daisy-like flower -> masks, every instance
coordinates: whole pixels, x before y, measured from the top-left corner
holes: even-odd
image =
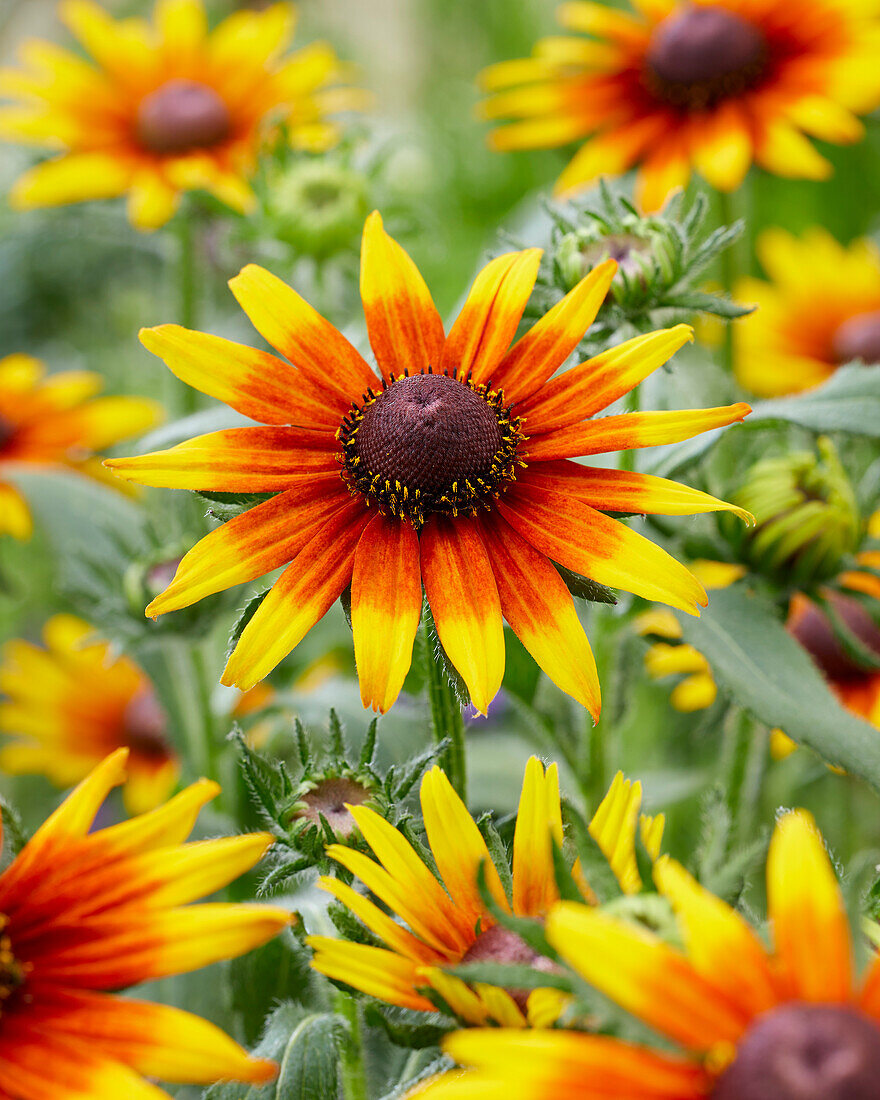
[[[492,133],[492,144],[499,150],[549,148],[585,141],[557,182],[557,194],[566,195],[588,186],[599,174],[618,175],[638,164],[637,199],[644,210],[658,209],[673,188],[686,185],[693,167],[718,190],[729,191],[738,188],[753,161],[778,176],[825,179],[832,170],[805,135],[839,143],[859,141],[864,132],[857,117],[880,104],[880,78],[875,61],[880,39],[880,25],[874,5],[840,0],[632,0],[635,14],[588,0],[573,0],[557,9],[562,26],[588,37],[560,36],[540,40],[531,58],[497,64],[483,72],[482,86],[492,94],[483,107],[484,118],[510,121]]]
[[[169,795],[179,775],[179,761],[167,737],[167,717],[145,672],[132,659],[114,653],[111,644],[95,636],[93,628],[79,618],[59,613],[43,626],[44,648],[20,639],[7,642],[0,656],[0,731],[15,738],[0,748],[0,770],[14,774],[44,774],[59,787],[68,787],[84,778],[107,755],[121,746],[129,750],[127,777],[123,795],[128,812],[140,813],[153,808]]]
[[[857,359],[869,364],[880,363],[880,254],[871,240],[859,239],[844,248],[825,230],[815,226],[798,238],[780,229],[769,229],[760,236],[757,247],[760,260],[770,282],[748,277],[738,282],[735,292],[737,299],[756,303],[758,308],[734,327],[735,373],[745,389],[762,396],[777,396],[809,390],[827,380],[839,366]]]
[[[333,844],[326,852],[361,881],[405,923],[398,923],[369,899],[337,878],[322,877],[319,885],[339,900],[386,944],[384,948],[318,936],[308,938],[315,952],[313,966],[324,974],[389,1003],[430,1012],[437,1010],[428,993],[435,995],[461,1020],[476,1026],[492,1022],[510,1027],[549,1026],[557,1019],[568,998],[554,989],[508,990],[481,983],[470,986],[445,968],[480,961],[552,967],[517,935],[496,922],[482,900],[478,884],[478,868],[485,867],[486,884],[497,904],[507,913],[542,919],[559,897],[553,863],[553,842],[562,846],[563,830],[556,764],[545,769],[537,758],[531,757],[526,768],[514,835],[510,899],[491,859],[481,832],[442,770],[435,766],[422,780],[420,796],[426,834],[441,882],[397,829],[367,807],[351,805],[347,809],[380,862],[353,848]],[[634,894],[642,887],[634,855],[642,787],[618,774],[589,827],[625,892]],[[642,837],[653,858],[658,855],[665,819],[642,817]],[[576,864],[573,872],[588,900],[591,892]]]
[[[256,864],[273,840],[263,833],[185,844],[201,806],[218,794],[218,785],[203,779],[151,813],[90,833],[93,820],[110,790],[124,780],[127,750],[119,750],[102,762],[45,822],[0,877],[0,1096],[21,1100],[167,1100],[167,1093],[144,1077],[196,1084],[228,1079],[262,1083],[274,1077],[274,1064],[252,1057],[212,1024],[179,1009],[106,993],[197,968],[244,953],[272,938],[290,922],[290,914],[274,907],[217,903],[192,906],[186,904],[221,888]]]
[[[579,343],[607,293],[617,265],[611,260],[595,269],[511,347],[542,256],[537,248],[498,256],[482,270],[448,336],[423,280],[407,253],[385,233],[378,212],[364,226],[360,288],[379,377],[350,343],[287,285],[258,266],[247,266],[229,285],[257,329],[287,359],[167,324],[142,333],[142,341],[182,379],[267,425],[214,432],[165,451],[108,462],[117,475],[146,485],[279,494],[214,531],[185,556],[172,583],[146,610],[152,616],[187,606],[204,596],[290,563],[243,630],[222,679],[247,690],[270,672],[350,585],[355,654],[364,704],[385,712],[395,701],[407,672],[425,591],[442,644],[483,714],[500,687],[504,669],[502,614],[545,673],[595,715],[599,713],[599,688],[594,659],[567,588],[553,564],[695,614],[707,600],[701,585],[674,558],[602,511],[685,514],[725,509],[747,514],[704,493],[647,475],[579,465],[571,458],[671,442],[740,420],[751,410],[744,404],[701,410],[628,414],[592,419],[669,358],[692,334],[687,326],[640,336],[551,378]]]
[[[13,355],[0,360],[0,533],[26,540],[32,532],[32,518],[26,502],[12,485],[3,480],[4,468],[11,471],[13,464],[28,464],[42,467],[63,466],[112,484],[95,453],[121,440],[146,431],[161,421],[162,411],[157,404],[146,399],[122,396],[96,397],[102,387],[101,375],[83,371],[60,372],[47,377],[43,364],[29,356]]]
[[[129,218],[135,226],[146,231],[162,225],[174,214],[182,192],[202,188],[237,210],[247,211],[255,201],[248,180],[269,128],[284,123],[294,145],[318,151],[335,143],[339,127],[326,116],[363,106],[363,92],[338,85],[344,71],[330,46],[318,43],[285,57],[294,26],[294,6],[276,3],[263,11],[239,11],[210,32],[203,0],[157,0],[153,25],[136,17],[117,22],[93,0],[63,0],[59,14],[95,62],[43,41],[29,41],[22,50],[23,69],[5,69],[0,76],[0,92],[16,102],[0,111],[0,133],[5,138],[63,150],[62,154],[31,169],[14,186],[10,198],[15,208],[22,209],[128,195]]]
[[[416,1095],[433,1100],[545,1100],[549,1097],[576,1097],[580,1100],[817,1100],[875,1100],[880,1076],[880,959],[875,958],[861,982],[854,977],[848,921],[838,884],[819,832],[808,813],[796,810],[780,817],[771,843],[767,867],[767,892],[772,944],[770,950],[738,912],[700,886],[678,863],[662,856],[655,866],[655,881],[677,914],[684,950],[669,945],[646,929],[574,903],[560,903],[547,918],[546,934],[557,950],[591,984],[685,1052],[677,1054],[608,1037],[561,1031],[525,1034],[495,1030],[456,1033],[447,1043],[448,1053],[475,1071],[440,1079]]]

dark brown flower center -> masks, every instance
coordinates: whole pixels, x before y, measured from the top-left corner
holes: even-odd
[[[534,969],[549,973],[554,972],[558,969],[552,961],[534,951],[530,946],[515,933],[499,925],[495,925],[480,934],[461,960],[463,964],[478,962],[487,962],[529,966]],[[506,990],[521,1010],[525,1012],[530,990],[510,988]]]
[[[790,1004],[759,1016],[738,1046],[736,1059],[720,1076],[711,1094],[712,1100],[876,1100],[880,1092],[880,1027],[856,1009],[835,1005]]]
[[[868,673],[847,653],[838,637],[828,616],[811,601],[804,601],[790,617],[787,626],[789,632],[810,655],[823,673],[831,680],[841,682],[861,679]],[[865,648],[880,658],[880,630],[869,615],[859,603],[853,599],[836,594],[832,599],[834,612]]]
[[[14,424],[0,413],[0,451],[2,451],[12,439],[16,429]]]
[[[852,316],[838,328],[832,339],[832,359],[837,364],[847,363],[853,360],[861,360],[867,364],[880,363],[880,310]]]
[[[299,800],[306,805],[293,815],[294,820],[306,819],[320,827],[322,815],[326,820],[337,837],[347,838],[355,831],[356,823],[346,805],[361,805],[369,799],[371,793],[365,786],[353,779],[344,777],[323,780]]]
[[[695,110],[711,107],[726,98],[740,94],[758,82],[764,70],[767,58],[766,40],[760,30],[739,16],[721,7],[687,5],[661,22],[654,33],[646,56],[645,80],[650,90],[661,100],[673,106]]]
[[[229,138],[231,129],[231,118],[224,101],[212,88],[198,82],[174,78],[142,99],[137,112],[136,129],[138,141],[151,152],[171,155],[214,146]]]
[[[418,526],[429,513],[472,513],[489,503],[515,475],[517,445],[523,438],[503,402],[503,394],[484,385],[476,386],[448,376],[428,373],[395,379],[377,395],[368,394],[366,403],[347,417],[338,433],[343,449],[347,480],[351,487],[376,500],[382,511],[405,517]]]
[[[152,689],[146,688],[133,697],[126,708],[123,719],[123,741],[137,756],[153,758],[158,761],[167,759],[172,755],[167,738],[167,717]]]
[[[9,937],[3,930],[9,921],[4,915],[0,914],[0,1017],[2,1017],[4,1009],[10,999],[20,988],[25,983],[28,967],[18,962],[12,952],[12,945]]]

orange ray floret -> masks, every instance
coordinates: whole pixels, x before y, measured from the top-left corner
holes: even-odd
[[[660,444],[740,421],[751,410],[743,403],[717,409],[594,417],[664,362],[693,335],[688,325],[638,338],[551,379],[575,351],[607,293],[617,265],[602,263],[515,343],[515,337],[535,281],[541,252],[534,249],[499,256],[482,269],[447,337],[419,271],[373,213],[365,225],[360,277],[369,338],[377,359],[378,374],[346,339],[284,282],[252,264],[231,281],[233,293],[279,358],[167,324],[144,332],[141,340],[182,379],[263,422],[265,426],[220,431],[157,453],[107,462],[119,477],[151,486],[279,493],[211,533],[185,556],[172,583],[146,610],[151,616],[182,608],[207,595],[288,565],[245,628],[224,672],[224,682],[247,690],[272,670],[348,587],[363,703],[383,712],[394,703],[409,668],[424,588],[441,642],[480,711],[486,712],[504,673],[504,618],[550,677],[598,716],[600,688],[588,641],[554,563],[696,615],[707,600],[702,587],[677,561],[605,511],[681,514],[742,509],[665,480],[586,467],[570,460],[580,456]]]
[[[0,134],[4,139],[64,150],[61,155],[33,167],[12,187],[11,202],[20,209],[128,195],[129,218],[137,228],[150,231],[173,216],[183,192],[202,188],[237,210],[246,211],[255,203],[249,183],[258,154],[268,135],[284,124],[294,147],[318,152],[333,145],[340,132],[332,114],[364,107],[366,95],[357,89],[339,86],[345,70],[328,44],[317,43],[287,56],[295,22],[295,7],[283,1],[260,11],[238,11],[210,30],[203,0],[157,0],[152,25],[140,17],[116,21],[94,0],[62,0],[60,15],[92,61],[43,41],[28,41],[22,51],[23,68],[0,71],[0,94],[14,102],[0,110]]]
[[[100,375],[83,371],[61,372],[46,376],[44,364],[29,356],[17,354],[0,359],[0,536],[8,534],[20,539],[27,539],[32,531],[32,519],[26,503],[15,487],[4,480],[4,473],[11,478],[16,464],[42,468],[65,467],[112,484],[96,457],[96,453],[119,441],[144,432],[158,424],[162,417],[162,409],[154,402],[143,398],[98,396],[103,384]]]
[[[215,903],[195,906],[187,904],[221,888],[256,864],[273,841],[269,835],[257,834],[184,844],[201,806],[219,793],[217,785],[203,779],[151,813],[90,833],[96,813],[112,788],[124,781],[127,750],[119,750],[101,762],[34,835],[0,877],[0,1093],[19,1099],[167,1100],[167,1094],[144,1077],[199,1084],[229,1079],[260,1083],[273,1079],[275,1065],[251,1056],[215,1026],[179,1009],[119,997],[105,992],[195,969],[244,953],[270,939],[290,923],[290,913],[271,907]]]
[[[633,13],[615,10],[593,0],[570,0],[556,10],[561,25],[576,35],[539,40],[531,58],[495,64],[482,73],[481,83],[489,95],[482,108],[483,117],[500,125],[491,136],[491,146],[502,151],[554,147],[584,142],[557,182],[557,193],[567,195],[587,187],[601,174],[618,175],[638,166],[637,197],[643,209],[658,210],[671,190],[686,185],[694,168],[715,189],[736,190],[753,162],[783,177],[825,179],[832,168],[808,138],[843,143],[859,141],[865,132],[858,117],[880,105],[880,79],[875,62],[880,40],[880,19],[875,5],[828,0],[632,0]]]
[[[843,898],[821,836],[809,814],[794,810],[779,818],[766,862],[770,949],[740,914],[696,882],[681,865],[663,855],[655,863],[655,882],[677,915],[684,949],[672,947],[642,926],[569,901],[557,904],[545,925],[549,941],[583,978],[660,1033],[687,1049],[680,1054],[568,1030],[527,1035],[496,1030],[461,1032],[447,1040],[447,1051],[471,1070],[444,1075],[411,1094],[416,1100],[543,1100],[557,1096],[596,1100],[617,1096],[633,1100],[746,1100],[772,1096],[782,1100],[833,1095],[863,1100],[876,1095],[880,1048],[880,959],[873,959],[861,984],[854,980],[851,938]]]
[[[19,638],[5,643],[0,658],[0,731],[14,739],[0,747],[0,770],[12,774],[44,774],[59,787],[68,787],[84,778],[92,768],[118,747],[130,750],[124,796],[128,811],[138,813],[152,809],[168,797],[179,775],[179,760],[169,740],[167,718],[148,675],[130,658],[114,653],[111,644],[96,636],[91,626],[74,616],[61,614],[52,617],[43,628],[44,649]]]
[[[538,959],[521,938],[500,925],[482,900],[478,872],[484,867],[486,887],[503,912],[542,920],[558,899],[552,844],[563,845],[563,828],[557,768],[531,757],[526,766],[513,841],[510,899],[480,830],[442,770],[436,766],[423,778],[420,794],[425,831],[440,882],[400,831],[365,806],[348,807],[376,859],[343,844],[329,847],[328,854],[362,882],[373,895],[391,909],[397,920],[340,878],[322,877],[320,885],[355,914],[385,945],[380,947],[317,936],[308,939],[315,952],[313,966],[324,974],[386,1002],[430,1013],[437,997],[456,1017],[475,1027],[491,1021],[508,1027],[547,1026],[556,1021],[568,998],[553,988],[534,989],[529,995],[483,984],[470,985],[447,971],[450,966],[477,961],[529,963]],[[634,893],[641,887],[635,855],[635,841],[642,788],[618,775],[589,827],[626,893]],[[664,821],[657,818],[653,835],[658,844]],[[592,894],[575,867],[585,898]]]

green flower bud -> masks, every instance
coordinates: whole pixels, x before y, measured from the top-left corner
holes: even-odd
[[[739,544],[736,552],[756,571],[781,580],[793,587],[806,587],[834,576],[840,569],[844,558],[858,547],[863,527],[853,487],[829,438],[822,437],[817,442],[818,454],[804,451],[758,461],[750,470],[743,484],[731,497],[733,502],[753,513],[757,524],[749,531],[736,530],[722,521],[726,534]]]
[[[367,178],[359,172],[333,159],[321,158],[296,162],[281,173],[270,188],[269,210],[278,237],[295,247],[299,252],[322,259],[355,244],[369,210],[369,191]]]

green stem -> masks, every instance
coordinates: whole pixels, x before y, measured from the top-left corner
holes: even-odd
[[[720,775],[726,778],[726,798],[731,825],[730,836],[734,843],[746,835],[748,825],[756,807],[763,776],[763,763],[766,751],[766,732],[744,711],[733,711],[728,716],[724,729],[724,736],[720,764]]]
[[[175,221],[178,244],[177,253],[179,303],[178,304],[179,324],[188,329],[193,329],[197,326],[198,303],[198,295],[195,248],[196,244],[192,216],[188,210],[183,210]],[[184,384],[179,397],[181,415],[193,414],[198,408],[198,391]]]
[[[348,1042],[342,1045],[341,1060],[343,1093],[345,1100],[368,1100],[368,1091],[359,1013],[356,1001],[347,994],[340,992],[335,997],[335,1008],[338,1014],[345,1018],[349,1026]]]
[[[216,742],[216,732],[211,700],[214,679],[206,661],[204,648],[194,643],[190,651],[195,682],[195,692],[199,708],[202,754],[206,776],[215,780],[220,780],[218,768],[218,746]]]
[[[640,411],[640,386],[636,385],[625,397],[625,413],[636,413]],[[625,471],[632,472],[635,468],[635,449],[628,449],[620,452],[620,469]]]
[[[451,783],[463,801],[467,801],[466,756],[464,723],[461,708],[455,692],[447,677],[441,656],[436,651],[431,632],[426,632],[425,643],[428,690],[432,731],[435,744],[448,739],[449,745],[445,753],[444,768]]]

